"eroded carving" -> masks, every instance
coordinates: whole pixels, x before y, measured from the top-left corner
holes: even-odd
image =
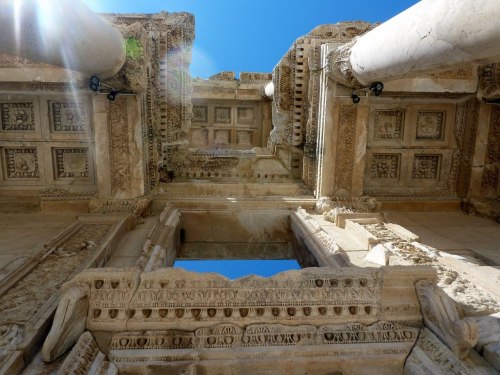
[[[80,337],[74,347],[64,361],[57,374],[65,375],[98,373],[104,375],[118,375],[118,370],[114,364],[109,362],[104,354],[99,349],[91,333],[89,332],[84,332]]]
[[[143,218],[148,214],[150,205],[152,200],[149,198],[137,198],[133,199],[110,200],[102,199],[94,199],[89,202],[89,212],[92,213],[115,214],[120,214],[129,213],[133,215],[136,222],[142,222]]]
[[[424,327],[420,334],[416,345],[411,352],[405,363],[403,375],[423,375],[432,374],[443,375],[447,374],[460,375],[471,375],[471,373],[460,359],[455,356],[433,333]]]
[[[52,328],[45,341],[42,350],[43,361],[50,362],[60,356],[76,342],[85,329],[85,321],[88,310],[88,301],[90,290],[88,285],[83,283],[74,285],[70,288],[64,291],[55,314]]]
[[[466,357],[470,349],[474,347],[478,338],[478,328],[476,322],[471,318],[460,319],[457,312],[455,304],[452,299],[445,294],[443,290],[427,280],[422,280],[417,282],[415,286],[419,300],[425,325],[448,346],[453,353],[462,359]]]

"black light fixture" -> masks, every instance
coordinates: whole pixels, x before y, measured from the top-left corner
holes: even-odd
[[[361,98],[353,92],[351,96],[353,103],[357,104],[358,103],[360,102]]]
[[[111,90],[108,94],[107,96],[108,100],[113,101],[115,100],[118,93],[118,91],[116,90]]]
[[[106,87],[110,89],[110,91],[107,95],[108,100],[113,101],[115,100],[117,95],[119,91],[106,84],[101,82],[98,76],[94,75],[90,77],[89,82],[89,87],[92,91],[97,92],[98,92],[101,87],[102,86]]]
[[[375,82],[370,85],[370,89],[374,94],[376,96],[380,96],[384,88],[384,86],[382,82]]]
[[[351,96],[352,101],[356,104],[360,102],[361,99],[360,96],[356,94],[356,92],[363,91],[372,91],[375,96],[380,96],[384,88],[384,86],[382,82],[375,82],[370,85],[370,86],[357,89],[353,89]]]
[[[91,76],[89,80],[89,86],[91,90],[97,92],[99,89],[100,85],[100,81],[98,77],[96,76]]]

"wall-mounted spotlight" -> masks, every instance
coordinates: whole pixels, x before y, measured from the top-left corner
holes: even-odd
[[[118,91],[116,90],[111,90],[108,94],[107,96],[108,100],[113,101],[115,100],[118,93]]]
[[[353,90],[352,93],[351,97],[352,101],[356,104],[360,102],[361,99],[360,96],[356,94],[356,92],[365,91],[371,91],[373,92],[375,96],[380,96],[384,88],[384,86],[382,82],[373,82],[369,87],[365,87]]]
[[[89,82],[89,87],[92,91],[97,92],[100,90],[101,86],[106,87],[110,89],[110,91],[107,95],[108,100],[113,101],[115,100],[118,93],[118,90],[116,90],[110,86],[100,81],[101,80],[95,75],[90,77]]]
[[[89,86],[91,90],[97,92],[99,89],[100,85],[100,81],[98,77],[96,76],[91,76],[89,80]]]
[[[384,86],[382,82],[375,82],[370,85],[370,89],[374,94],[376,96],[380,96],[384,88]]]

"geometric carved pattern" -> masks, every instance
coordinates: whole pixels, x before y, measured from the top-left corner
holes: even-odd
[[[4,131],[34,131],[35,127],[33,103],[29,102],[23,102],[21,103],[1,103],[0,106],[1,118],[0,116],[1,130]]]
[[[355,344],[405,342],[415,342],[419,329],[400,326],[390,322],[380,321],[370,326],[354,323],[334,325],[315,326],[309,325],[289,326],[278,324],[255,324],[242,328],[232,324],[220,324],[212,327],[198,329],[193,332],[181,330],[177,330],[145,332],[128,332],[118,333],[113,336],[110,346],[111,356],[120,356],[118,351],[131,350],[181,349],[194,348],[221,348],[244,347],[279,346],[338,344]]]
[[[54,151],[56,171],[55,169],[56,178],[89,178],[88,157],[88,148],[56,148]]]
[[[415,155],[413,167],[412,178],[417,179],[434,179],[438,178],[440,166],[441,155]]]
[[[375,154],[372,156],[371,171],[371,178],[399,178],[400,160],[400,154]]]
[[[443,133],[445,116],[445,112],[441,111],[419,111],[417,114],[417,123],[416,140],[443,140]]]
[[[238,107],[237,112],[237,120],[238,124],[249,125],[253,125],[254,123],[254,109],[252,108],[242,107]]]
[[[231,122],[231,107],[215,107],[215,123],[224,124],[230,124]]]
[[[85,132],[85,115],[84,104],[81,102],[51,102],[52,115],[51,118],[53,131],[60,132]]]
[[[380,110],[375,112],[374,123],[374,138],[379,140],[396,139],[402,139],[402,132],[404,115],[404,111],[400,110]]]
[[[222,323],[229,323],[236,320],[242,325],[246,320],[255,323],[264,323],[270,320],[277,323],[292,321],[298,319],[303,322],[336,321],[349,322],[375,318],[379,312],[378,298],[381,292],[381,280],[376,271],[369,271],[355,276],[350,273],[339,270],[334,278],[328,270],[318,269],[311,271],[297,271],[297,277],[291,278],[283,274],[267,279],[252,277],[230,281],[214,274],[200,276],[175,269],[163,269],[159,271],[141,273],[140,286],[135,286],[136,276],[128,271],[120,271],[109,273],[90,271],[79,276],[85,278],[91,277],[91,293],[86,327],[91,330],[108,330],[128,326],[146,330],[153,326],[168,329],[184,327],[200,327],[200,323],[206,327]]]
[[[193,115],[192,122],[207,122],[208,120],[208,111],[206,106],[193,106]]]
[[[38,161],[36,148],[5,148],[4,150],[5,154],[7,177],[13,179],[28,179],[39,178]]]

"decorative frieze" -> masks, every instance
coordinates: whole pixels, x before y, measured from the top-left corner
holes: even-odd
[[[34,147],[23,147],[15,148],[5,147],[3,150],[5,159],[6,175],[7,179],[40,179],[39,169],[38,150]]]
[[[415,328],[405,327],[389,322],[381,321],[369,326],[358,323],[351,323],[343,325],[327,325],[321,326],[305,325],[291,326],[279,324],[253,324],[242,328],[233,324],[221,324],[210,327],[198,329],[192,332],[180,330],[137,332],[114,333],[110,346],[110,355],[113,360],[122,357],[125,351],[134,350],[138,351],[157,350],[230,348],[242,348],[279,346],[332,345],[368,344],[385,343],[412,343],[416,341],[419,330]]]
[[[88,191],[84,191],[80,192],[76,191],[71,191],[66,189],[54,188],[47,188],[49,189],[42,190],[39,194],[40,199],[43,201],[57,201],[62,200],[60,201],[71,200],[88,200],[93,198],[96,196],[96,192]]]
[[[1,131],[35,131],[35,116],[33,104],[32,102],[7,102],[3,103],[0,103],[0,113]]]

